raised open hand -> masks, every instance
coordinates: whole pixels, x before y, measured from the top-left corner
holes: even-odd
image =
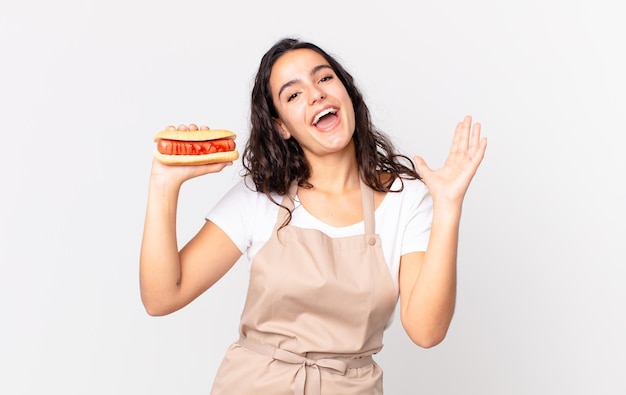
[[[468,115],[456,127],[453,140],[449,154],[444,164],[440,169],[434,170],[429,167],[421,156],[415,156],[414,161],[418,172],[427,186],[435,204],[449,204],[458,205],[462,204],[465,194],[484,156],[487,144],[486,138],[480,136],[481,124],[475,123],[472,127],[472,117]]]

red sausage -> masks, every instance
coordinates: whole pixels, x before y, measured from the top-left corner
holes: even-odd
[[[162,139],[158,141],[157,149],[161,154],[174,155],[200,155],[221,152],[233,151],[235,148],[235,142],[231,139],[222,139],[207,141],[183,141]]]

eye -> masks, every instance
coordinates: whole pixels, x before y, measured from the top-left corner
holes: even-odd
[[[296,97],[297,99],[298,94],[297,92],[295,93],[290,94],[287,98],[287,102],[289,102],[295,99]]]
[[[328,74],[328,75],[323,76],[319,81],[320,82],[326,82],[332,80],[334,78],[333,75]]]

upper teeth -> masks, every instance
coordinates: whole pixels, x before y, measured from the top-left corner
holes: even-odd
[[[336,113],[336,110],[332,108],[327,108],[316,115],[315,119],[314,117],[313,125],[317,124],[320,119],[324,116],[332,113]]]

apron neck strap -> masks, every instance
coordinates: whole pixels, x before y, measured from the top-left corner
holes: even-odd
[[[375,235],[375,210],[374,197],[373,190],[369,186],[365,184],[360,177],[360,187],[361,193],[363,214],[365,231],[365,235]]]

